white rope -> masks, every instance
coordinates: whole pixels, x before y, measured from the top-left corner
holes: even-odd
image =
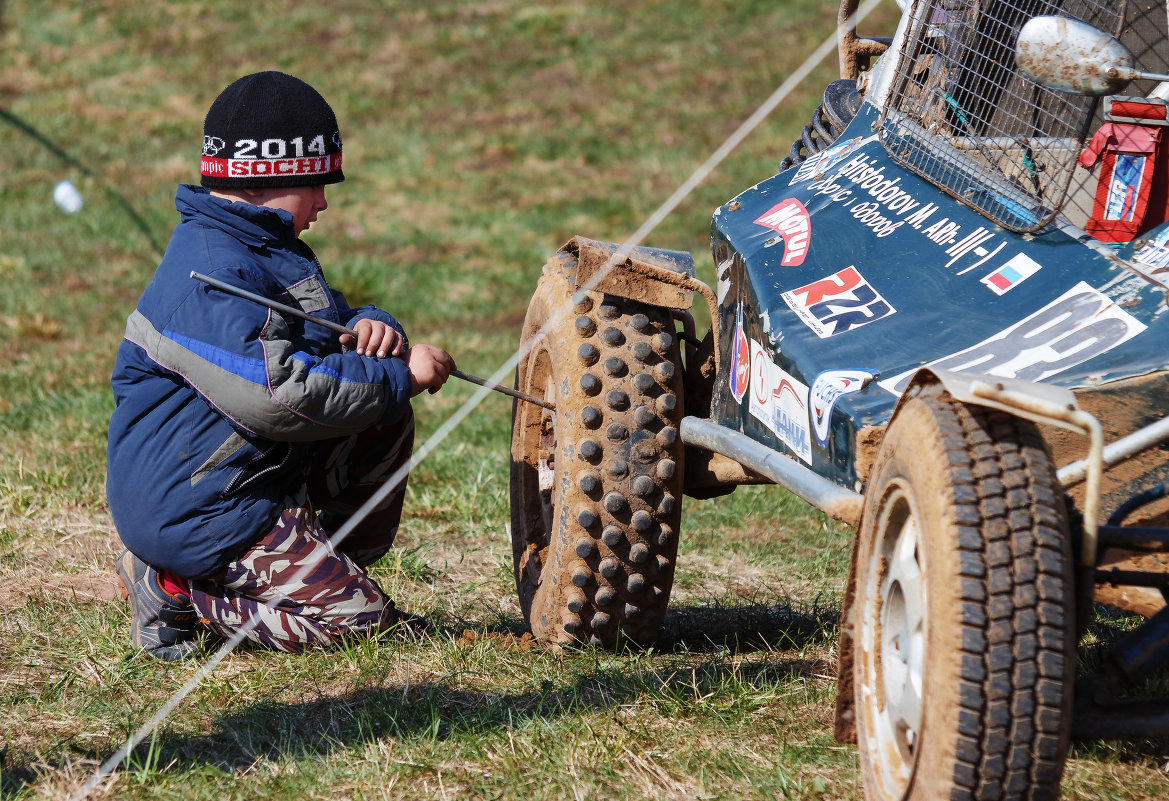
[[[603,279],[616,264],[623,263],[631,249],[638,246],[791,92],[836,48],[837,34],[834,30],[798,68],[685,180],[614,253],[583,289],[587,290]],[[153,733],[165,719],[258,625],[259,617],[253,616],[221,645],[178,690],[105,761],[94,774],[70,799],[76,801],[87,798],[126,758],[134,748]],[[354,512],[329,540],[335,548],[406,478],[411,470],[425,459],[450,433],[492,390],[481,387],[418,448],[409,461],[390,476],[373,496]],[[491,375],[489,382],[499,383],[514,370],[519,361],[565,317],[566,311],[554,316]],[[856,13],[855,20],[861,21],[882,0],[865,0]],[[292,580],[301,578],[298,572]]]

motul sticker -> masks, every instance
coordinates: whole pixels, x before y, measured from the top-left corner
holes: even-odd
[[[1039,382],[1102,354],[1123,343],[1145,330],[1146,326],[1119,307],[1112,299],[1082,281],[1061,296],[1013,326],[971,347],[928,364],[933,367],[953,371],[1004,377]],[[880,386],[895,394],[901,394],[916,368],[879,382]]]
[[[853,265],[823,279],[781,294],[784,301],[799,318],[821,338],[829,338],[892,315],[897,311],[868,284]]]
[[[750,351],[742,325],[742,306],[740,302],[736,314],[736,323],[732,343],[730,383],[730,390],[737,403],[741,402],[749,383],[750,375],[749,363]]]
[[[815,378],[809,392],[809,415],[816,440],[821,447],[827,446],[832,411],[838,399],[842,396],[858,392],[879,373],[874,370],[854,369],[856,370],[831,370],[822,372]]]
[[[751,339],[750,399],[749,404],[750,413],[767,427],[804,462],[811,463],[811,441],[808,412],[808,388],[773,362],[760,344]]]
[[[809,250],[811,226],[807,210],[799,200],[788,198],[772,208],[758,218],[753,222],[778,232],[784,244],[784,252],[781,262],[782,266],[798,266],[802,264]]]

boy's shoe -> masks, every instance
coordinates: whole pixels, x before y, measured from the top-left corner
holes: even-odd
[[[388,617],[389,623],[388,628],[406,639],[417,640],[430,633],[431,628],[428,621],[422,616],[406,612],[396,608],[394,601],[390,600],[388,604]]]
[[[131,615],[131,635],[133,644],[144,649],[154,657],[168,661],[176,661],[192,657],[198,648],[195,626],[198,616],[188,597],[168,593],[161,586],[159,573],[126,549],[117,562],[117,573],[127,594]]]

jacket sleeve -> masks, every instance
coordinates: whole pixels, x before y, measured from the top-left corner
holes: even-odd
[[[392,327],[401,334],[405,342],[405,347],[409,347],[409,338],[400,322],[386,311],[372,305],[355,308],[349,306],[343,294],[336,290],[330,289],[340,317],[341,323],[346,326],[352,328],[355,322],[362,319],[370,319],[386,323]]]
[[[242,428],[268,438],[283,441],[307,441],[350,435],[378,423],[391,423],[402,417],[409,406],[410,382],[406,363],[400,358],[377,359],[350,352],[310,353],[296,334],[297,320],[285,320],[279,313],[255,303],[190,280],[179,290],[140,306],[128,320],[126,338],[140,345],[157,364],[178,374],[218,410]],[[225,267],[215,270],[212,276],[240,287],[254,289],[247,266]],[[151,319],[141,311],[145,308],[168,310]]]

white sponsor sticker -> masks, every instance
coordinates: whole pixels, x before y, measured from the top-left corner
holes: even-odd
[[[1143,275],[1163,285],[1169,285],[1169,227],[1165,227],[1156,234],[1146,239],[1135,248],[1132,260],[1133,266]]]
[[[804,462],[811,463],[811,439],[808,408],[808,387],[771,361],[767,352],[758,342],[751,340],[751,368],[749,409],[751,414],[765,425]]]
[[[821,372],[814,380],[809,392],[809,416],[818,444],[822,447],[826,447],[829,433],[832,411],[838,399],[845,395],[858,392],[876,376],[876,370],[842,369]]]
[[[1147,327],[1122,309],[1112,300],[1082,280],[1058,298],[1009,328],[969,348],[934,361],[929,366],[951,371],[965,372],[1038,382],[1091,359],[1125,342]],[[903,391],[916,368],[879,382],[880,387],[898,395]]]
[[[789,182],[789,186],[809,180],[815,176],[826,172],[858,148],[877,139],[877,134],[866,137],[857,137],[835,145],[820,153],[806,159],[799,167],[793,177]]]
[[[853,265],[822,279],[783,293],[781,296],[790,309],[820,338],[828,338],[876,321],[895,313],[895,309],[868,283]]]

